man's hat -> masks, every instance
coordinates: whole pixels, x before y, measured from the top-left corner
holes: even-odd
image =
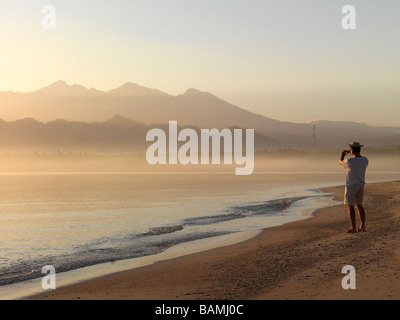
[[[352,142],[352,143],[348,145],[352,148],[360,147],[358,148],[365,147],[358,142]]]

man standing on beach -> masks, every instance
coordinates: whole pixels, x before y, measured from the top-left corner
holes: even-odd
[[[345,201],[343,202],[347,205],[351,225],[351,229],[347,233],[365,232],[365,211],[363,207],[363,201],[365,181],[365,175],[369,162],[367,158],[360,155],[362,146],[359,142],[354,142],[349,144],[351,151],[345,150],[341,153],[340,164],[347,169],[346,176]],[[357,231],[355,220],[355,204],[357,207],[361,223],[360,227]],[[354,157],[344,160],[344,159],[350,152]]]

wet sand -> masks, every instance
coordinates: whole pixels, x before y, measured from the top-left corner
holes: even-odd
[[[259,236],[241,243],[164,261],[129,271],[122,272],[43,293],[29,298],[35,300],[125,300],[216,300],[227,299],[231,300],[338,299],[400,299],[400,181],[383,183],[367,184],[364,205],[367,217],[367,233],[346,234],[349,224],[346,207],[342,205],[317,210],[312,218],[264,230]],[[342,268],[347,265],[353,265],[356,271],[356,290],[346,290],[342,289]],[[324,188],[325,192],[333,193],[337,200],[343,201],[344,187]]]

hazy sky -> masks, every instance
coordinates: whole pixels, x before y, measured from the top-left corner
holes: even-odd
[[[0,0],[0,91],[33,91],[61,79],[70,84],[80,84],[106,91],[117,87],[129,81],[174,95],[181,94],[191,87],[210,92],[238,106],[279,120],[300,121],[320,119],[362,121],[374,125],[400,125],[400,40],[400,2],[396,0],[379,1],[375,0],[200,0],[24,0]],[[341,21],[344,16],[341,12],[343,5],[352,4],[357,9],[357,30],[342,30]],[[56,30],[49,31],[42,28],[43,5],[53,5],[56,10]]]

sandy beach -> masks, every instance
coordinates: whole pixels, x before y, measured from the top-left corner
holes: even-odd
[[[366,185],[365,207],[367,216],[367,233],[346,234],[349,224],[346,207],[342,205],[317,210],[312,218],[264,230],[260,235],[250,240],[234,245],[156,263],[152,265],[84,282],[41,294],[29,298],[35,300],[98,300],[214,300],[227,299],[231,300],[340,299],[400,299],[400,181],[371,184]],[[356,290],[344,290],[341,283],[344,276],[341,272],[345,265],[353,265],[356,271]],[[325,192],[333,193],[337,200],[343,201],[344,187],[324,188]]]

